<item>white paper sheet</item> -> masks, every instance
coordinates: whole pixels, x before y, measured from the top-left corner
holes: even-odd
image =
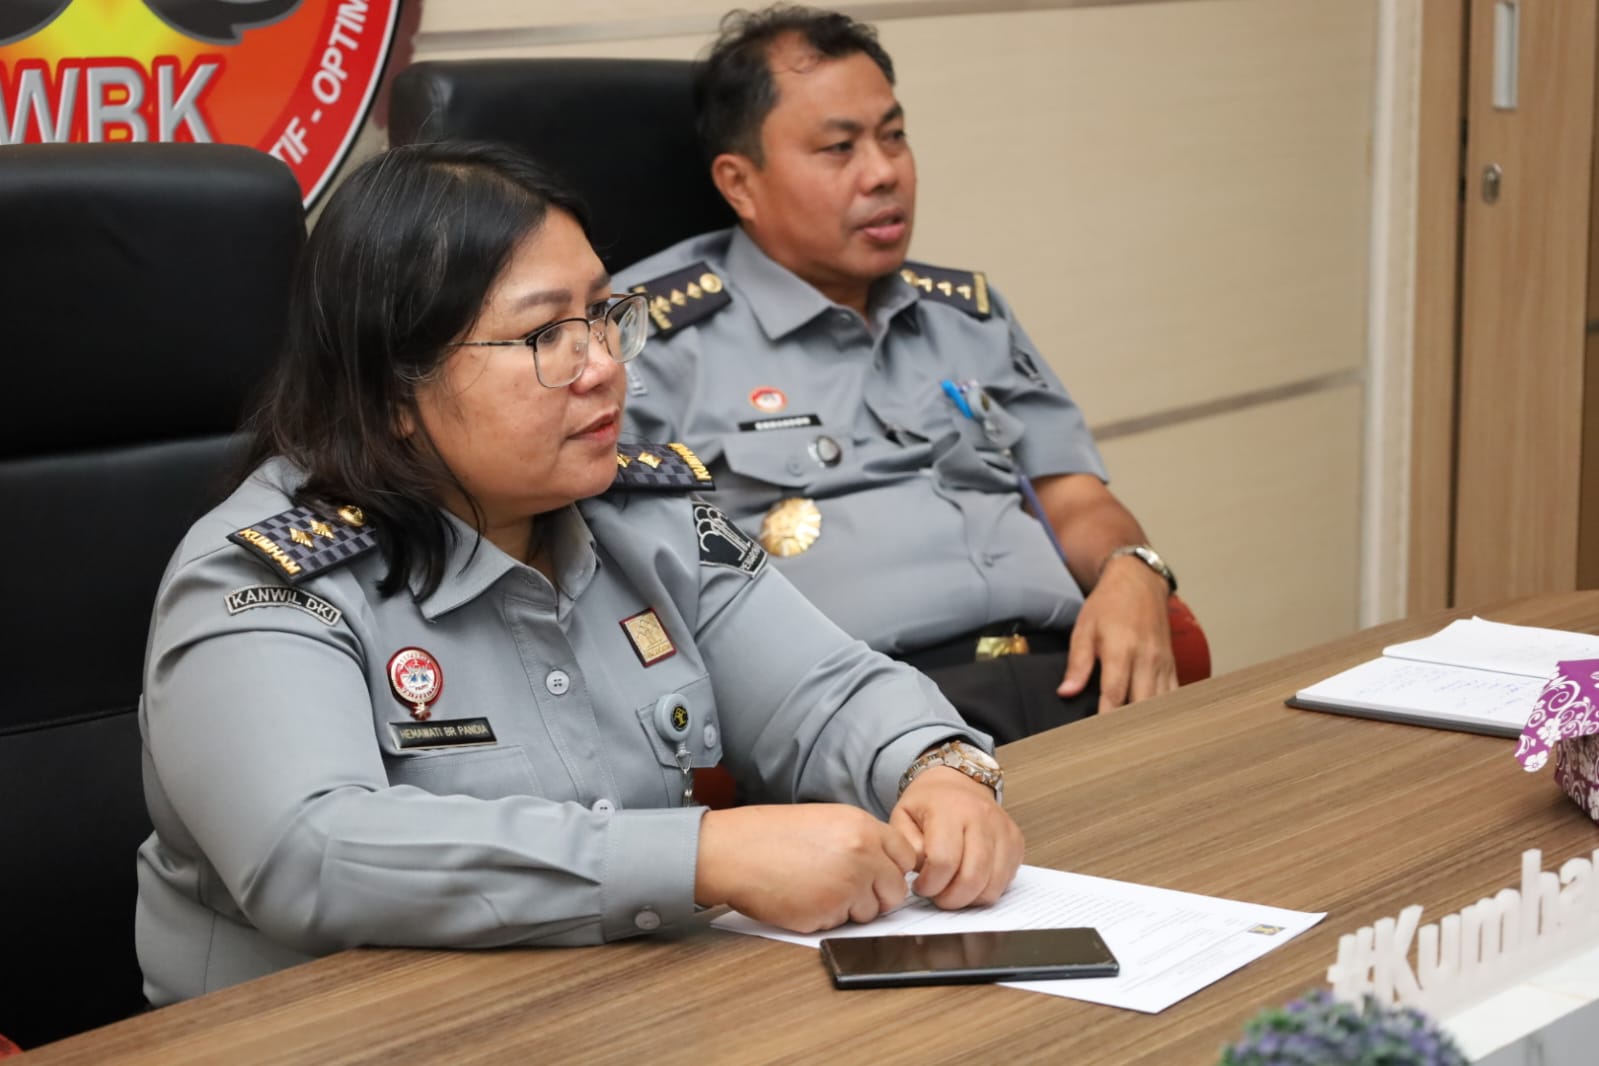
[[[1559,661],[1599,657],[1599,636],[1573,632],[1499,623],[1475,617],[1455,621],[1431,636],[1390,646],[1384,649],[1384,656],[1518,675],[1546,680],[1555,673]]]
[[[1122,965],[1119,977],[1006,983],[1011,987],[1155,1014],[1263,955],[1319,922],[1325,914],[1299,912],[1024,865],[1003,898],[992,907],[945,912],[919,899],[862,926],[853,924],[815,936],[797,935],[732,912],[713,921],[715,927],[817,948],[823,937],[902,934],[924,934],[1055,927],[1095,926]]]

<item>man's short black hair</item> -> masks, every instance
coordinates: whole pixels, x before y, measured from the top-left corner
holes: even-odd
[[[698,137],[708,161],[727,151],[745,155],[760,164],[762,160],[760,132],[763,121],[777,103],[777,92],[769,63],[770,48],[782,38],[795,34],[824,59],[838,59],[863,53],[875,62],[891,85],[896,81],[892,61],[878,40],[875,29],[844,14],[780,2],[759,11],[735,10],[723,17],[718,37],[696,68],[693,89]]]

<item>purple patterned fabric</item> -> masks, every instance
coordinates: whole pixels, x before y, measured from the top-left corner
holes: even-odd
[[[1557,674],[1544,687],[1519,739],[1516,757],[1526,771],[1537,771],[1547,764],[1551,751],[1555,754],[1555,780],[1594,820],[1599,821],[1599,658],[1559,662]]]

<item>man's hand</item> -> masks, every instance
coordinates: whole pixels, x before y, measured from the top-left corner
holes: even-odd
[[[1056,694],[1068,698],[1081,692],[1089,680],[1096,660],[1100,665],[1100,713],[1177,688],[1168,611],[1169,590],[1165,580],[1134,556],[1117,556],[1110,560],[1082,606],[1071,635],[1066,672]]]
[[[1022,858],[1024,843],[1020,829],[996,801],[993,790],[949,766],[934,766],[919,774],[905,790],[890,816],[890,824],[907,838],[919,857],[916,892],[945,910],[996,902],[1014,878]]]
[[[759,805],[707,812],[701,821],[695,889],[695,901],[704,907],[727,903],[750,917],[803,934],[834,928],[848,921],[865,922],[902,903],[906,895],[905,875],[917,866],[918,852],[902,831],[857,808],[839,804]]]

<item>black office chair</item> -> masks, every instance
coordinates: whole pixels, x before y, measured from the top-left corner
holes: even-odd
[[[0,817],[0,1031],[26,1048],[131,1014],[145,1004],[133,946],[136,849],[150,831],[143,798],[136,710],[150,609],[162,571],[188,525],[219,498],[240,455],[233,429],[281,341],[288,277],[305,232],[299,190],[287,167],[252,149],[221,145],[99,144],[0,147],[0,337],[8,404],[0,426],[0,660],[0,787],[7,801]]]
[[[664,60],[573,59],[509,60],[418,62],[396,77],[391,104],[391,143],[407,144],[449,139],[482,140],[510,144],[555,170],[588,201],[595,246],[607,268],[615,272],[686,237],[735,224],[735,217],[715,189],[695,139],[689,62]]]

